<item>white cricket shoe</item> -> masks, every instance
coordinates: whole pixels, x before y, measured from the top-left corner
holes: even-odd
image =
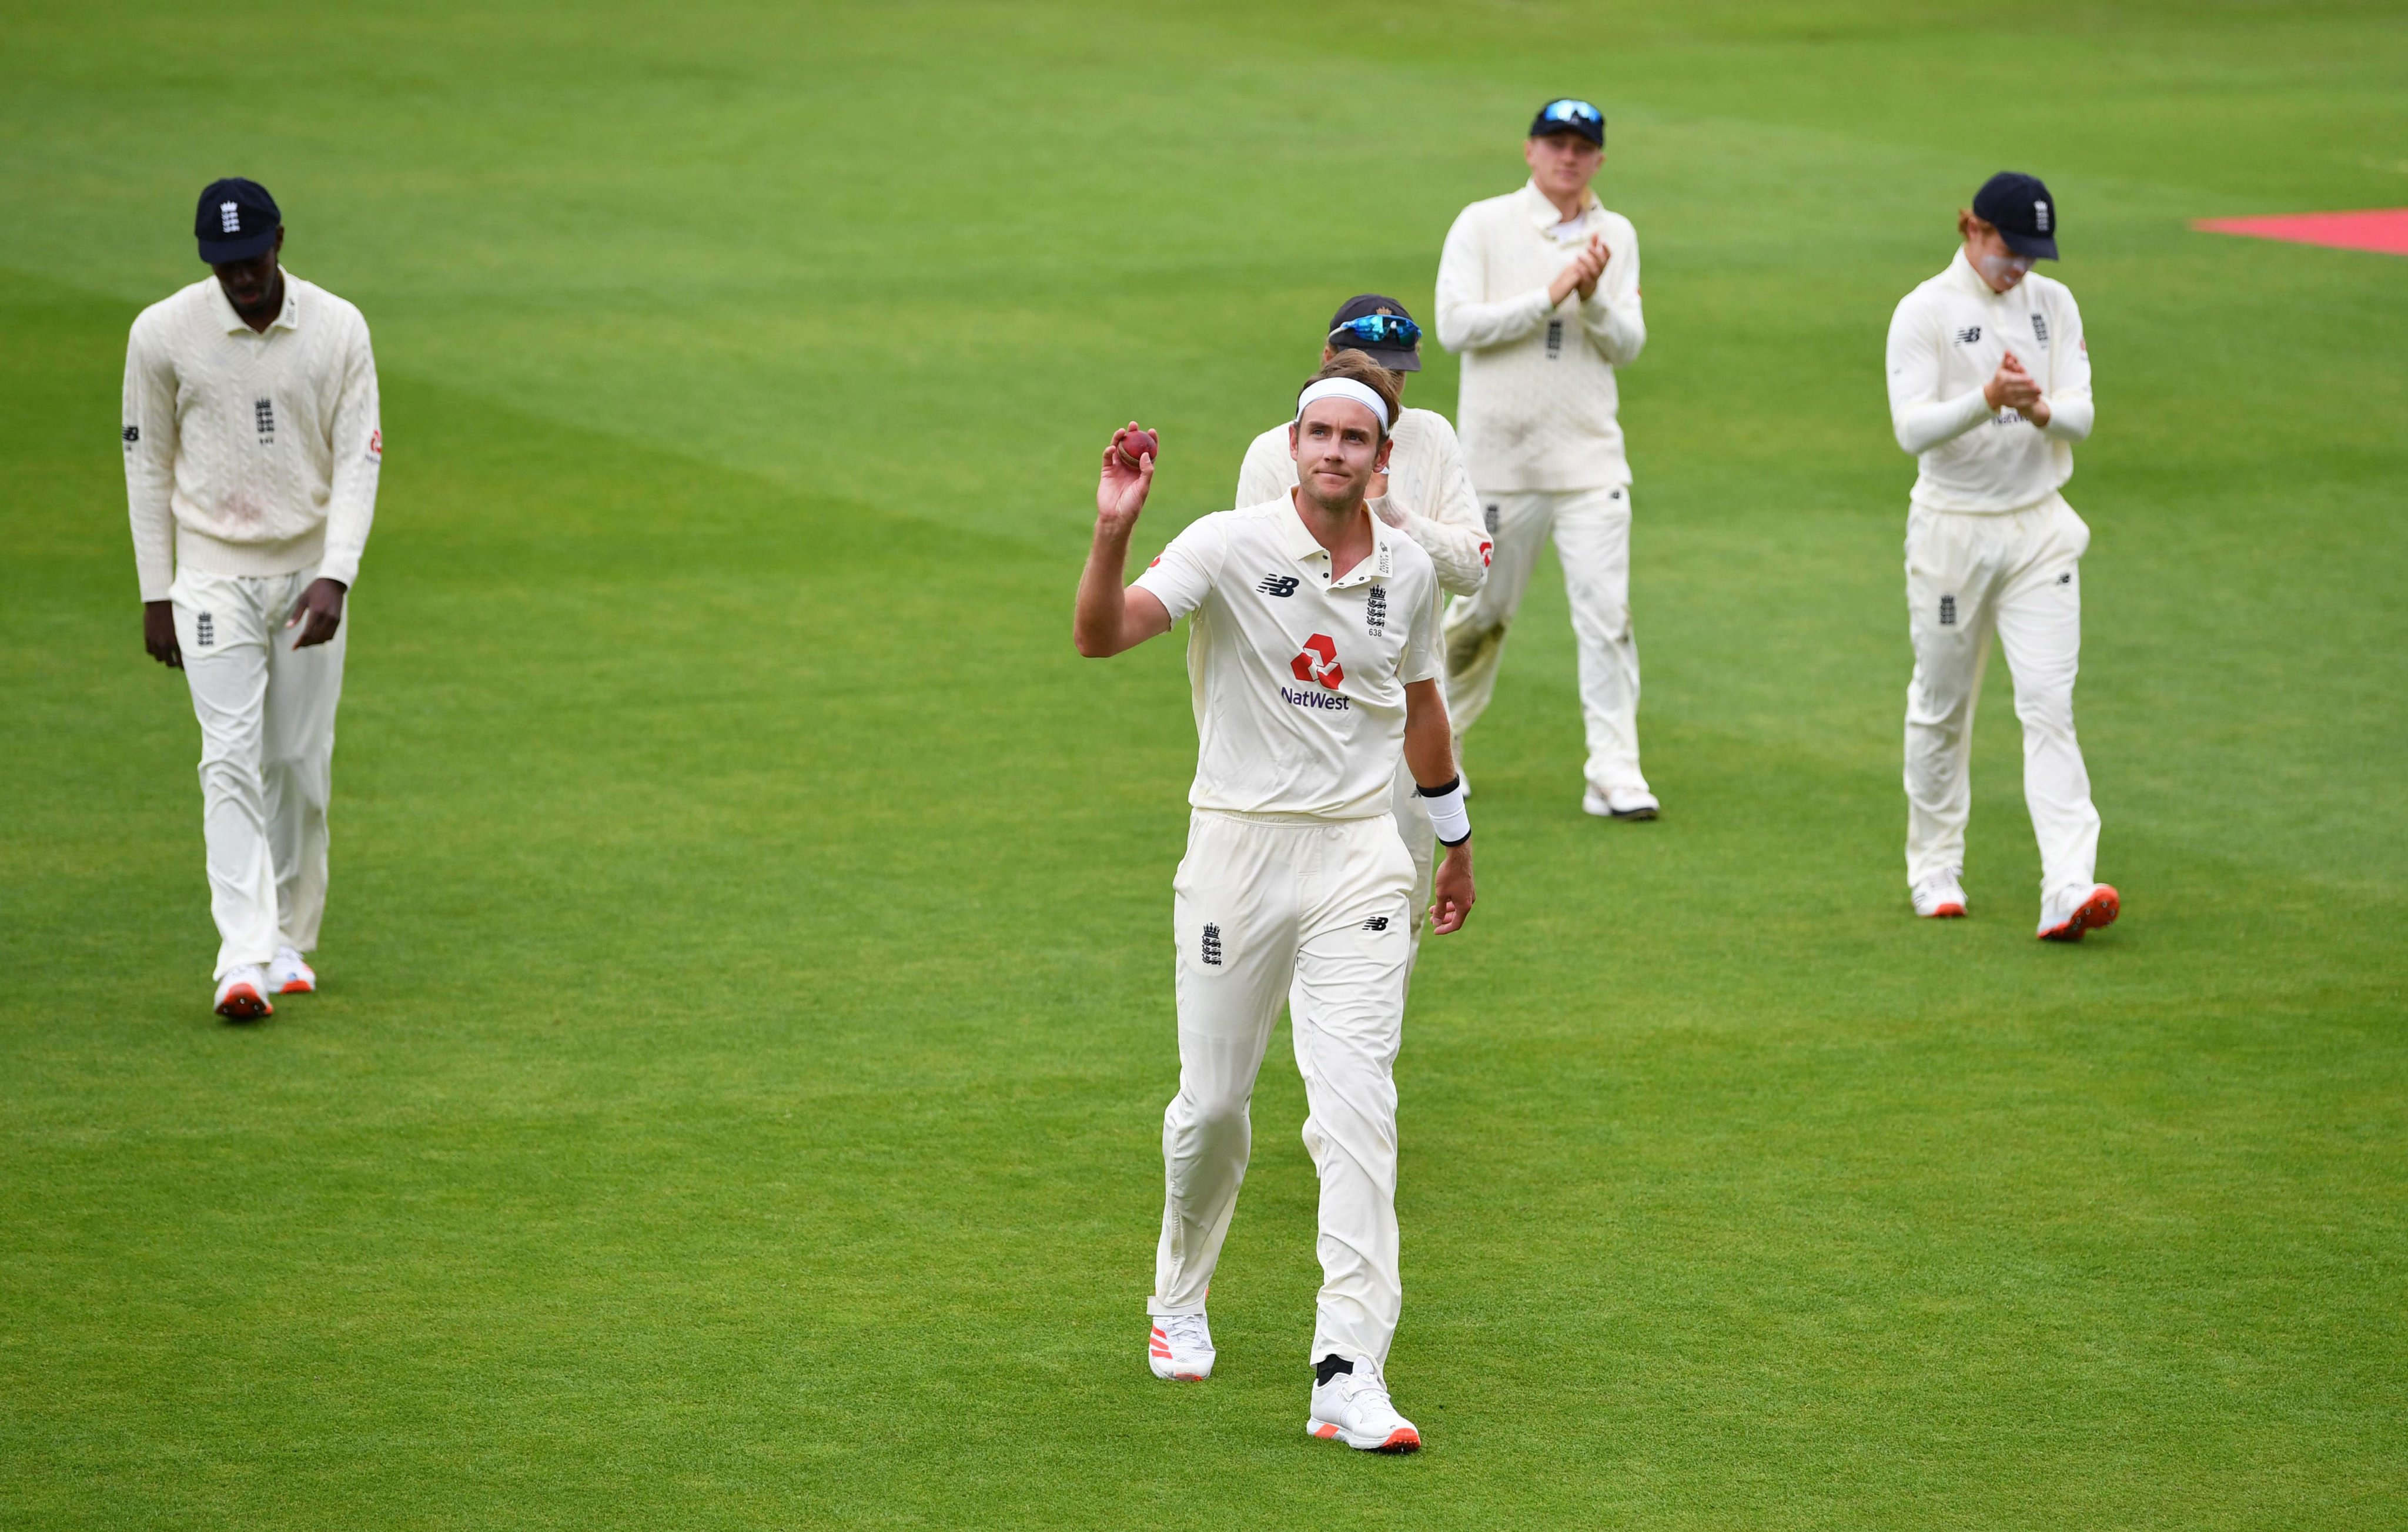
[[[2045,899],[2037,933],[2038,939],[2071,942],[2081,941],[2086,932],[2111,924],[2120,916],[2120,899],[2115,888],[2101,883],[2067,891]]]
[[[1914,913],[1921,918],[1958,918],[1967,915],[1967,898],[1956,875],[1942,875],[1914,885],[1911,891]]]
[[[216,1013],[229,1020],[243,1021],[258,1019],[273,1013],[273,1007],[267,998],[268,985],[264,970],[257,965],[247,965],[231,969],[217,985],[214,1008]]]
[[[1602,792],[1592,786],[1587,789],[1583,801],[1584,810],[1592,816],[1629,821],[1654,820],[1657,816],[1660,806],[1657,798],[1647,790],[1628,787],[1615,787]]]
[[[1202,1382],[1210,1378],[1215,1355],[1205,1313],[1157,1318],[1151,1328],[1148,1357],[1154,1375],[1161,1379],[1186,1382]]]
[[[1423,1445],[1417,1428],[1395,1410],[1383,1378],[1369,1363],[1355,1361],[1353,1372],[1337,1373],[1313,1387],[1307,1433],[1317,1439],[1338,1440],[1355,1450],[1397,1453],[1412,1453]]]
[[[309,994],[315,991],[315,972],[295,949],[286,946],[279,949],[275,958],[266,970],[266,981],[273,993],[280,995]]]

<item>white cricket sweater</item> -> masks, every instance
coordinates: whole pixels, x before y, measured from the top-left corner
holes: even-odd
[[[1591,198],[1578,224],[1562,229],[1562,215],[1533,184],[1512,193],[1471,204],[1458,216],[1446,236],[1437,278],[1436,325],[1441,346],[1463,356],[1458,415],[1463,449],[1473,482],[1482,493],[1626,487],[1631,480],[1619,422],[1616,368],[1636,360],[1645,343],[1638,242],[1631,222]],[[1612,254],[1590,299],[1572,293],[1559,305],[1550,304],[1546,288],[1594,236],[1602,236]]]
[[[1933,510],[1994,513],[2028,508],[2057,492],[2072,475],[2071,444],[2086,437],[2096,422],[2086,342],[2076,301],[2062,283],[2033,271],[2005,294],[1994,293],[1959,250],[1946,269],[1908,294],[1896,309],[1887,337],[1887,385],[1896,439],[1920,465],[1911,503]],[[2047,427],[2036,427],[2014,410],[1992,410],[1982,392],[2011,350],[2041,388],[2052,414]]]
[[[372,523],[382,451],[377,381],[367,325],[353,305],[286,271],[284,308],[265,333],[254,332],[236,312],[212,275],[144,309],[131,327],[123,388],[123,444],[132,531],[142,600],[165,600],[179,564],[230,576],[267,576],[307,569],[352,584]]]
[[[1377,518],[1409,534],[1430,556],[1442,590],[1469,597],[1484,584],[1493,547],[1481,503],[1465,469],[1455,431],[1442,414],[1407,407],[1400,410],[1393,433],[1387,493],[1366,501]],[[1262,433],[1251,443],[1242,461],[1234,505],[1242,508],[1274,500],[1297,486],[1298,479],[1289,442],[1290,423],[1283,422]]]

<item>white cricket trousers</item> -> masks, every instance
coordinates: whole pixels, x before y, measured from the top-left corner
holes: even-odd
[[[1640,690],[1639,662],[1629,607],[1630,499],[1627,488],[1555,492],[1480,493],[1494,544],[1488,577],[1477,594],[1451,601],[1444,621],[1448,662],[1447,700],[1457,737],[1467,734],[1490,702],[1506,638],[1550,532],[1564,572],[1577,649],[1579,684],[1585,732],[1587,783],[1601,793],[1616,788],[1648,789],[1640,766],[1637,723]]]
[[[179,645],[204,745],[199,768],[212,916],[222,938],[214,977],[244,965],[269,963],[280,944],[307,953],[317,945],[327,884],[331,759],[351,613],[329,642],[298,651],[293,645],[302,629],[284,626],[295,604],[317,575],[315,569],[268,577],[229,577],[187,567],[179,569],[170,592]]]
[[[1398,1152],[1393,1066],[1399,1047],[1408,967],[1412,860],[1390,815],[1339,821],[1197,811],[1175,882],[1176,984],[1182,1081],[1164,1117],[1166,1198],[1151,1313],[1160,1316],[1202,1312],[1251,1152],[1250,1099],[1274,1023],[1294,984],[1291,1023],[1310,1110],[1302,1135],[1320,1181],[1318,1255],[1324,1272],[1311,1360],[1332,1354],[1383,1366],[1402,1303],[1398,1233],[1394,1207]]]
[[[1907,858],[1910,887],[1936,876],[1961,874],[1971,798],[1970,762],[1975,708],[1994,634],[2006,654],[2024,739],[2026,798],[2042,856],[2042,896],[2092,886],[2100,823],[2073,727],[2072,698],[2080,650],[2080,559],[2089,544],[2089,529],[2060,495],[2009,513],[1983,514],[1912,509],[1904,551],[1914,660],[1905,715],[1904,783],[1909,808]]]

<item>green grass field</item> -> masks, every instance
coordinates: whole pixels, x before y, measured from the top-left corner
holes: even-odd
[[[2408,1526],[2408,261],[2191,233],[2191,218],[2408,204],[2408,25],[2397,5],[1176,6],[39,7],[13,0],[0,39],[0,142],[16,230],[0,294],[0,1525],[17,1528]],[[1469,929],[1426,953],[1402,1058],[1407,1308],[1389,1373],[1428,1451],[1371,1460],[1304,1439],[1314,1191],[1283,1039],[1256,1096],[1256,1161],[1213,1298],[1221,1374],[1203,1388],[1156,1384],[1141,1355],[1173,1051],[1168,917],[1194,742],[1178,644],[1082,663],[1068,636],[1101,435],[1134,414],[1167,432],[1147,549],[1226,498],[1245,439],[1283,411],[1336,299],[1373,287],[1426,306],[1441,233],[1462,203],[1512,188],[1530,107],[1564,90],[1594,95],[1613,122],[1602,193],[1645,239],[1650,349],[1627,375],[1652,826],[1586,820],[1561,582],[1541,571],[1492,712],[1471,739],[1484,898]],[[115,432],[125,328],[140,306],[194,279],[192,197],[225,173],[257,176],[287,208],[290,266],[361,304],[377,335],[389,449],[377,531],[353,605],[322,991],[247,1029],[210,1018],[194,723],[181,681],[143,658]],[[2126,921],[2077,949],[2033,943],[2037,877],[2003,666],[1981,719],[1968,922],[1914,923],[1902,888],[1900,539],[1912,465],[1890,442],[1879,367],[1890,306],[1949,255],[1953,210],[2002,165],[2049,179],[2097,363],[2100,424],[2068,494],[2094,527],[2080,719]],[[1412,397],[1452,410],[1455,367],[1436,354]]]

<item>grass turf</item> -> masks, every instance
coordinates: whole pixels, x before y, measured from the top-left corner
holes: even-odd
[[[0,675],[17,726],[0,763],[0,1523],[16,1526],[2399,1525],[2408,1522],[2402,970],[2407,265],[2187,232],[2187,219],[2408,201],[2408,38],[2390,6],[2037,7],[2008,16],[1854,0],[1757,7],[259,7],[236,16],[109,3],[10,15],[0,128],[21,232],[0,308]],[[1139,1363],[1172,1055],[1166,923],[1192,742],[1175,643],[1100,666],[1072,657],[1067,620],[1099,435],[1134,413],[1168,433],[1152,539],[1223,502],[1245,438],[1279,413],[1337,296],[1376,287],[1426,305],[1440,234],[1461,203],[1512,187],[1522,114],[1564,88],[1602,99],[1614,126],[1604,193],[1645,238],[1651,350],[1627,375],[1648,763],[1668,815],[1643,827],[1586,821],[1561,587],[1542,572],[1473,753],[1484,897],[1471,929],[1427,954],[1402,1058],[1407,1307],[1391,1375],[1432,1444],[1417,1459],[1367,1462],[1301,1437],[1313,1198],[1295,1078],[1276,1042],[1256,1103],[1256,1158],[1213,1305],[1222,1374],[1203,1389],[1155,1385]],[[292,266],[363,304],[379,339],[390,452],[343,709],[325,991],[252,1029],[213,1024],[188,703],[140,654],[113,431],[123,329],[139,305],[195,277],[183,223],[195,187],[229,170],[263,179],[289,209]],[[1887,441],[1878,365],[1889,306],[1947,256],[1949,213],[2005,162],[2050,179],[2097,358],[2102,422],[2070,494],[2094,526],[2081,719],[2127,921],[2079,949],[2042,948],[2002,666],[1978,735],[1970,922],[1913,923],[1900,886],[1899,541],[1911,467]],[[1454,365],[1434,354],[1412,397],[1451,408]]]

